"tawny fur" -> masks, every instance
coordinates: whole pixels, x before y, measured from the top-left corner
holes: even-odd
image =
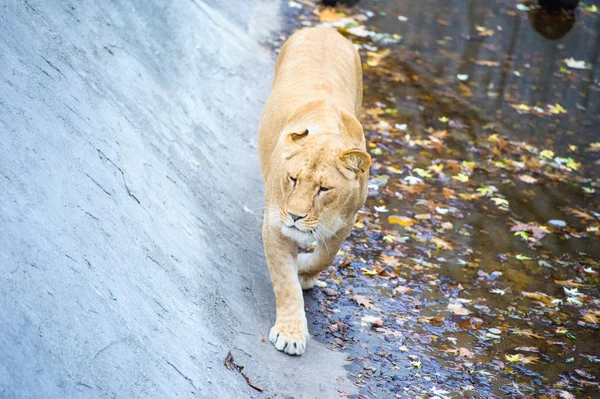
[[[318,284],[317,275],[331,264],[343,241],[349,234],[355,222],[356,214],[366,199],[370,157],[366,151],[364,134],[358,119],[362,104],[362,74],[360,58],[354,46],[335,30],[326,28],[308,28],[299,31],[287,40],[277,60],[272,91],[263,112],[259,132],[259,158],[265,182],[266,209],[263,227],[263,238],[267,262],[276,298],[276,322],[268,337],[276,348],[289,354],[301,355],[305,349],[308,335],[302,291]],[[310,245],[314,241],[318,242],[315,252],[298,254],[298,247]]]

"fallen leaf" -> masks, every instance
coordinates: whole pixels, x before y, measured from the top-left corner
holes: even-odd
[[[514,334],[527,337],[530,338],[543,339],[544,337],[538,334],[534,333],[529,329],[524,329],[512,328],[511,331]]]
[[[373,32],[367,30],[365,26],[364,25],[360,25],[360,26],[355,27],[345,30],[349,33],[355,36],[363,38],[369,37],[373,35]]]
[[[400,265],[397,259],[393,256],[392,256],[385,254],[381,254],[380,257],[382,261],[382,263],[388,266],[392,267],[396,267]]]
[[[537,353],[539,352],[539,348],[538,347],[530,346],[526,346],[522,347],[518,347],[514,349],[518,351],[531,352]]]
[[[532,233],[535,238],[540,239],[545,238],[543,237],[550,232],[544,227],[537,226],[531,224],[517,223],[511,227],[510,232],[523,232],[528,231]]]
[[[355,295],[351,298],[360,306],[362,306],[366,308],[367,309],[372,309],[375,307],[374,306],[370,301],[369,299],[364,296],[360,295]]]
[[[478,31],[478,35],[481,36],[485,37],[486,36],[492,36],[494,35],[494,31],[481,26],[477,26],[476,29]]]
[[[565,399],[575,399],[575,396],[567,391],[561,390],[559,396],[560,398]]]
[[[505,357],[508,361],[513,362],[521,363],[525,364],[534,363],[540,360],[538,356],[525,356],[521,354],[516,354],[514,355],[505,355]]]
[[[335,22],[339,21],[342,17],[343,16],[337,13],[335,8],[329,7],[327,8],[326,8],[320,13],[319,18],[321,22]]]
[[[459,303],[455,303],[453,304],[449,304],[447,307],[447,309],[451,311],[455,314],[460,315],[467,315],[471,313],[468,309],[461,307],[463,306]]]
[[[430,240],[434,243],[440,248],[442,248],[448,250],[453,250],[453,249],[452,245],[442,239],[438,237],[434,237]]]
[[[522,181],[529,184],[535,184],[538,180],[535,178],[531,176],[527,175],[519,175],[518,178]]]
[[[567,280],[554,280],[555,283],[566,287],[574,288],[581,287],[585,286],[585,284],[577,283],[575,282],[571,279]]]
[[[573,58],[567,58],[569,59],[564,59],[564,60],[566,64],[569,68],[578,69],[591,69],[592,65],[582,60],[578,61]]]
[[[526,297],[540,301],[547,305],[552,305],[554,298],[544,293],[538,292],[522,292],[521,294]]]
[[[466,348],[462,347],[458,349],[458,356],[461,357],[472,358],[476,355],[473,352]]]
[[[591,313],[587,313],[581,318],[587,323],[598,324],[599,320],[598,313],[593,313],[589,312]]]
[[[594,220],[594,218],[590,215],[586,213],[573,208],[569,208],[569,212],[577,217],[587,220]]]
[[[567,112],[568,111],[559,104],[549,105],[551,104],[549,104],[547,107],[549,108],[549,112],[553,114],[566,114]]]
[[[452,179],[459,180],[457,181],[463,182],[467,182],[469,180],[469,176],[466,175],[461,173],[462,174],[455,175],[457,176],[452,176]]]
[[[391,335],[395,337],[403,337],[403,334],[397,331],[392,330],[384,328],[376,328],[375,331],[382,333],[386,335]]]
[[[392,216],[388,216],[388,223],[393,224],[397,224],[401,226],[406,227],[410,226],[416,222],[414,219],[405,216],[391,215]]]
[[[373,326],[379,327],[383,326],[384,323],[382,318],[373,316],[365,316],[361,318],[361,325],[364,326],[372,325]]]
[[[494,67],[496,67],[500,65],[500,63],[496,61],[481,60],[477,60],[476,62],[475,60],[475,64],[483,66]]]

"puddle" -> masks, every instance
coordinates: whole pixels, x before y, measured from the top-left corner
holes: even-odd
[[[283,4],[293,27],[332,24],[359,46],[364,65],[365,91],[363,123],[373,161],[370,195],[354,231],[331,268],[324,275],[330,290],[315,290],[306,297],[317,337],[348,353],[354,362],[348,371],[360,390],[359,397],[453,397],[592,398],[600,396],[600,277],[600,1],[581,3],[574,13],[543,13],[535,5],[508,1],[362,1],[357,7],[325,11],[307,0]]]

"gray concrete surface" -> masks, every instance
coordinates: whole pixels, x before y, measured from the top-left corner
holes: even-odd
[[[273,55],[258,43],[269,28],[276,29],[280,2],[173,0],[102,1],[8,0],[0,2],[0,398],[150,397],[262,398],[336,398],[339,390],[350,391],[343,367],[345,357],[313,339],[304,358],[287,357],[262,340],[274,320],[274,300],[263,257],[259,217],[244,211],[243,205],[261,214],[262,188],[256,153],[256,126],[270,86]],[[266,389],[262,394],[249,387],[239,373],[225,369],[222,363],[229,350],[257,384]]]

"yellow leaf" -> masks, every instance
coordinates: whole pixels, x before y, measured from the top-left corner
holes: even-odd
[[[550,113],[555,114],[567,113],[567,110],[563,108],[560,104],[557,104],[553,105],[548,105]]]
[[[466,175],[461,173],[462,174],[455,175],[457,176],[452,176],[452,180],[453,179],[463,182],[467,182],[469,180],[469,176]]]
[[[442,239],[438,237],[434,237],[430,240],[434,243],[440,248],[442,248],[448,250],[453,250],[453,249],[452,245]]]
[[[585,286],[585,284],[577,283],[575,282],[571,279],[567,280],[554,280],[555,283],[566,287],[572,288],[581,287]]]
[[[554,298],[543,293],[539,292],[522,292],[522,295],[526,297],[541,301],[542,302],[547,305],[551,305]]]
[[[599,320],[598,315],[599,314],[591,313],[586,313],[582,318],[585,322],[595,324],[597,325]]]
[[[320,13],[319,18],[321,22],[335,22],[339,21],[342,17],[342,15],[338,14],[335,9],[336,8],[329,7],[325,9]]]
[[[388,217],[388,222],[391,224],[397,224],[401,226],[406,227],[410,226],[415,223],[415,220],[409,217],[393,215]]]

